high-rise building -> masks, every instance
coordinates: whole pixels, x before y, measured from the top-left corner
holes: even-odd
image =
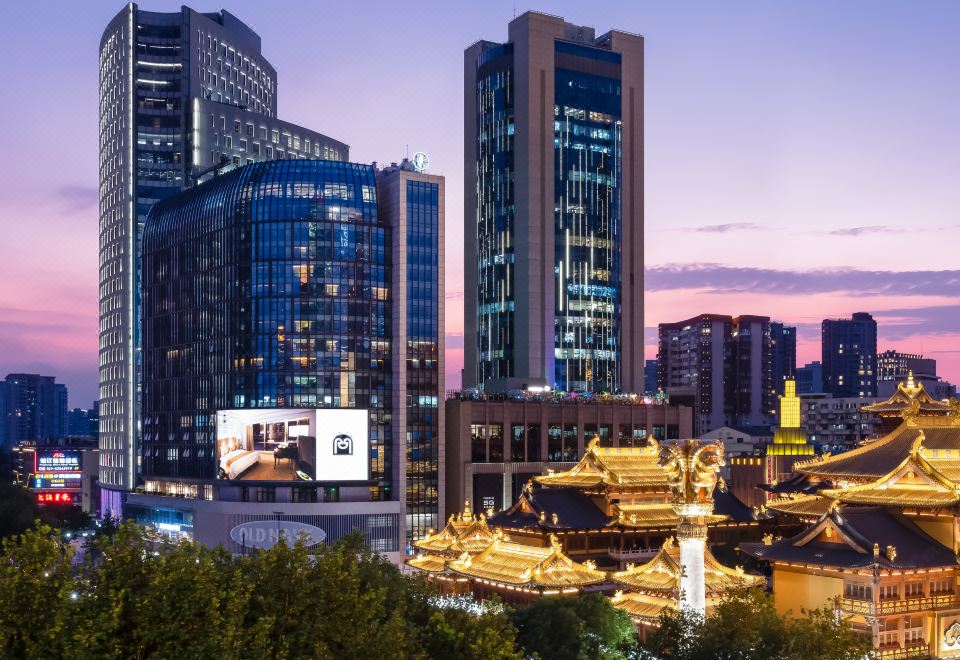
[[[4,449],[8,450],[23,441],[48,441],[63,437],[66,431],[67,389],[65,385],[57,384],[54,377],[19,373],[7,375],[4,382],[3,393]]]
[[[783,396],[785,391],[784,381],[795,378],[796,370],[796,327],[787,326],[779,322],[771,322],[770,326],[773,376],[774,389],[777,396]]]
[[[813,361],[797,369],[796,374],[796,390],[798,394],[807,394],[824,393],[822,365],[819,361]]]
[[[672,403],[691,405],[694,409],[694,434],[699,435],[722,426],[755,425],[769,424],[775,414],[775,400],[773,383],[769,318],[757,316],[729,316],[705,314],[684,321],[659,325],[658,386],[664,390]]]
[[[153,203],[176,193],[220,166],[236,166],[262,160],[302,158],[348,159],[348,146],[325,136],[277,119],[277,72],[262,55],[260,36],[229,12],[199,13],[187,7],[172,13],[147,12],[130,2],[108,25],[100,41],[99,91],[100,203],[100,393],[102,421],[100,437],[100,478],[105,508],[119,511],[123,492],[132,489],[137,482],[141,392],[140,267],[138,254],[143,223]]]
[[[614,30],[597,37],[593,28],[568,24],[558,17],[528,11],[510,22],[506,43],[478,42],[465,50],[464,133],[465,220],[464,385],[495,391],[535,385],[574,391],[639,391],[643,386],[643,37]]]
[[[822,349],[823,381],[824,391],[835,397],[877,397],[877,323],[870,314],[863,312],[853,313],[850,319],[827,320],[822,321]]]
[[[393,423],[393,446],[406,449],[397,453],[398,483],[404,484],[405,524],[407,541],[425,537],[430,529],[439,529],[443,517],[443,475],[439,467],[443,464],[444,407],[440,402],[444,392],[444,269],[444,215],[445,181],[443,177],[422,172],[405,159],[399,166],[392,165],[377,172],[377,201],[381,223],[390,228],[392,259],[390,285],[394,302],[392,320],[392,374],[394,410]]]
[[[926,358],[918,354],[904,353],[891,349],[877,354],[877,381],[894,381],[898,383],[904,381],[912,371],[914,378],[936,378],[936,360],[932,358]]]
[[[378,175],[372,166],[321,160],[299,160],[248,165],[154,205],[145,228],[143,254],[144,346],[144,409],[143,472],[147,494],[128,494],[124,513],[144,523],[242,553],[249,547],[244,525],[271,530],[274,523],[308,525],[330,541],[358,526],[374,550],[397,557],[405,542],[405,515],[417,527],[437,520],[442,358],[442,178],[391,166]],[[379,209],[380,192],[387,207]]]
[[[646,360],[644,364],[644,393],[648,394],[657,392],[657,362],[656,358],[651,360]]]

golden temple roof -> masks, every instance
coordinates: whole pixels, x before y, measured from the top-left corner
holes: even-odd
[[[479,552],[489,546],[494,541],[494,533],[489,529],[484,514],[474,517],[468,500],[464,505],[464,511],[456,516],[451,515],[445,527],[438,533],[430,534],[424,538],[414,541],[414,546],[429,553],[441,553],[450,556],[458,556],[465,551],[472,554]]]
[[[836,500],[828,497],[824,497],[818,494],[810,495],[788,496],[768,501],[765,506],[769,510],[791,515],[813,517],[818,518],[833,508],[836,504]]]
[[[676,599],[679,595],[681,574],[680,559],[680,550],[674,542],[672,538],[668,538],[658,553],[649,561],[640,565],[628,565],[627,570],[611,573],[611,579],[630,589],[652,594],[669,595]],[[710,551],[705,548],[704,555],[704,577],[706,594],[718,596],[730,590],[762,585],[764,581],[764,577],[744,573],[741,568],[731,569],[718,562]]]
[[[950,403],[937,401],[926,392],[922,382],[914,380],[913,374],[911,370],[906,381],[897,385],[897,389],[887,400],[862,406],[861,411],[878,414],[882,417],[896,417],[913,414],[930,415],[949,415],[954,410]]]
[[[407,564],[413,567],[426,572],[433,573],[443,572],[446,568],[446,564],[447,558],[441,556],[429,554],[420,554],[415,557],[407,560]]]
[[[942,507],[960,503],[960,418],[952,416],[916,416],[906,418],[898,428],[882,438],[840,455],[794,465],[796,470],[830,480],[834,487],[819,491],[819,495],[848,504],[905,506],[912,507]],[[783,510],[783,504],[767,505],[772,509]]]
[[[488,548],[473,557],[466,553],[461,558],[448,561],[447,565],[450,570],[468,577],[485,580],[511,586],[521,586],[539,589],[555,589],[578,588],[603,582],[608,578],[606,572],[597,570],[591,561],[581,564],[573,561],[563,553],[555,536],[551,535],[549,547],[533,546],[512,542],[499,535]]]
[[[594,487],[599,486],[617,489],[631,489],[636,488],[666,490],[669,488],[666,471],[658,465],[660,448],[656,440],[651,437],[644,447],[599,447],[599,439],[596,435],[588,444],[584,456],[577,465],[567,471],[534,477],[537,482],[544,486],[575,487]]]
[[[611,599],[613,606],[626,612],[632,619],[653,622],[657,620],[665,610],[677,610],[677,599],[636,592],[624,593],[618,590]]]

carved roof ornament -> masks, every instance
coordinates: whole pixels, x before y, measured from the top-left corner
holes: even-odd
[[[719,441],[703,443],[697,440],[686,440],[681,443],[676,443],[662,447],[660,452],[659,465],[666,469],[675,507],[703,509],[703,513],[691,511],[692,515],[709,515],[713,507],[712,493],[717,482],[719,469],[725,464],[723,443]]]

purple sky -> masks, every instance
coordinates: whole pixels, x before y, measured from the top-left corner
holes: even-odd
[[[960,217],[960,2],[811,1],[803,2],[546,2],[533,8],[605,31],[612,26],[646,36],[646,234],[648,338],[656,324],[700,313],[767,314],[800,326],[800,362],[819,358],[819,320],[869,310],[880,320],[880,347],[923,352],[938,359],[942,375],[960,381],[960,259],[956,257]],[[14,370],[54,374],[69,385],[72,406],[86,406],[97,394],[97,50],[102,29],[123,4],[92,2],[14,3],[5,7],[0,35],[5,46],[7,97],[1,105],[6,147],[0,166],[0,376]],[[278,70],[280,116],[350,143],[354,160],[387,162],[419,149],[431,154],[431,172],[447,175],[448,259],[448,388],[457,386],[462,355],[462,50],[477,39],[504,40],[514,2],[241,2],[193,5],[202,12],[226,7],[261,34],[265,54]],[[144,9],[176,11],[180,2],[142,3]]]

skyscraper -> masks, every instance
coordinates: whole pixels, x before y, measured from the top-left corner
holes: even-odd
[[[641,390],[643,386],[643,37],[616,30],[597,37],[593,28],[569,24],[554,16],[529,11],[509,23],[507,43],[478,42],[465,50],[465,164],[464,385],[498,390],[535,385],[585,391]]]
[[[822,320],[822,352],[823,386],[825,391],[835,397],[877,397],[877,323],[870,314],[862,312],[852,314],[852,319]]]
[[[666,392],[672,403],[692,406],[694,410],[694,434],[699,435],[725,425],[767,425],[775,413],[775,399],[772,378],[770,322],[768,317],[704,314],[684,321],[659,325],[658,370],[658,386]]]
[[[443,516],[441,497],[443,453],[444,407],[440,401],[444,393],[444,269],[444,215],[445,181],[443,177],[419,171],[405,159],[399,166],[392,165],[377,172],[378,210],[382,223],[391,228],[391,252],[393,256],[390,283],[394,299],[392,325],[392,367],[394,411],[393,424],[393,443],[397,450],[398,483],[404,484],[405,526],[408,541],[424,537],[429,529],[438,529]]]
[[[139,285],[140,265],[138,256],[143,222],[153,203],[188,187],[218,166],[236,166],[261,160],[299,158],[348,159],[348,146],[327,137],[277,119],[277,73],[262,55],[259,35],[227,11],[200,14],[187,7],[172,13],[147,12],[131,2],[110,21],[101,38],[99,71],[100,219],[100,391],[102,421],[100,428],[100,479],[105,509],[120,511],[121,492],[132,489],[137,482],[141,384],[141,347]]]
[[[795,378],[796,371],[796,327],[787,326],[779,322],[771,322],[770,327],[772,358],[772,375],[775,392],[777,396],[784,396],[785,392],[784,380]]]

